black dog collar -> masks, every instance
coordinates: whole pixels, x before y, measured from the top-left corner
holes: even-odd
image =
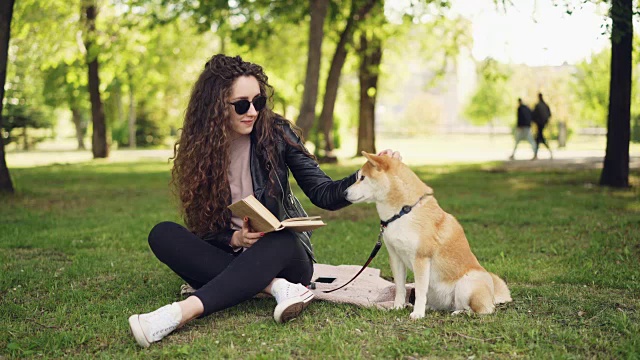
[[[406,205],[402,207],[400,212],[389,219],[385,221],[383,220],[379,221],[382,228],[385,228],[392,222],[407,214],[421,201],[428,196],[430,196],[434,194],[432,193],[425,193],[412,205]]]

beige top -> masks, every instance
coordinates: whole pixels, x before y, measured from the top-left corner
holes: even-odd
[[[250,150],[251,144],[249,135],[243,135],[231,141],[230,152],[230,162],[228,172],[228,179],[230,186],[232,201],[233,203],[253,194],[253,188],[250,167]],[[232,229],[239,230],[242,228],[243,219],[232,215],[231,222]]]

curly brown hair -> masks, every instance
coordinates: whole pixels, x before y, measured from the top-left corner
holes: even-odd
[[[254,76],[259,84],[261,94],[269,98],[268,104],[272,103],[273,90],[261,66],[245,61],[239,56],[231,57],[219,54],[213,56],[205,65],[203,70],[193,87],[179,140],[174,144],[174,164],[172,170],[172,183],[181,203],[181,210],[186,226],[194,233],[199,236],[226,228],[230,222],[231,214],[227,207],[231,201],[231,192],[227,176],[230,160],[231,127],[230,112],[233,107],[228,106],[227,100],[231,95],[233,83],[239,76]],[[277,116],[268,105],[258,115],[253,131],[257,139],[256,152],[261,158],[261,164],[276,164],[277,149],[276,140],[283,135],[283,129],[275,124]],[[269,178],[274,189],[275,166],[269,168]]]

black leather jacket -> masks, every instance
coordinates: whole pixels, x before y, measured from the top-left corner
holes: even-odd
[[[269,170],[272,164],[266,164],[257,153],[255,144],[257,140],[254,133],[251,134],[250,167],[254,194],[256,198],[280,220],[288,218],[285,213],[296,214],[296,209],[291,209],[293,196],[290,189],[288,179],[290,170],[299,186],[314,205],[327,210],[336,210],[352,204],[344,197],[345,190],[356,181],[357,172],[341,180],[334,181],[320,169],[319,164],[299,149],[280,139],[277,144],[278,152],[276,171],[278,178],[275,182],[275,188],[271,197],[270,189],[271,185],[268,180]],[[203,239],[207,241],[212,241],[227,247],[232,251],[229,243],[234,232],[228,223],[228,227],[218,232],[206,234]],[[285,135],[294,143],[302,145],[300,139],[293,131],[287,122],[278,119],[275,124],[282,127]],[[296,233],[302,242],[306,242],[305,247],[310,256],[314,261],[311,245],[308,237],[304,239],[303,233]]]

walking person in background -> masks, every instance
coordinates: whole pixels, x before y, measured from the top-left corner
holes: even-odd
[[[531,124],[532,116],[531,111],[528,106],[523,103],[521,98],[518,98],[517,119],[517,124],[515,132],[515,145],[512,153],[510,157],[512,161],[515,157],[515,153],[517,148],[520,141],[525,139],[531,144],[534,155],[537,150],[536,145],[532,136],[531,131]]]
[[[544,129],[548,123],[551,116],[551,112],[549,107],[543,99],[543,95],[539,92],[538,97],[539,99],[533,111],[533,115],[532,120],[537,125],[536,144],[534,155],[534,159],[537,159],[537,153],[541,143],[546,146],[550,154],[550,158],[553,159],[553,155],[552,151],[545,138],[543,133]]]

